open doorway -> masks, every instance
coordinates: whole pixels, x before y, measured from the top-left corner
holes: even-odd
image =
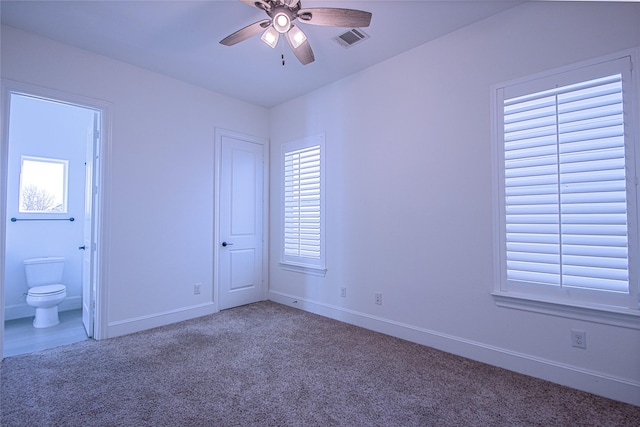
[[[4,325],[1,348],[5,357],[79,341],[94,336],[95,309],[98,281],[98,215],[100,203],[100,146],[103,111],[99,108],[23,91],[5,90],[6,116],[4,122],[3,168],[5,172],[3,194],[4,215],[2,287],[3,299],[2,310]],[[56,307],[58,312],[57,319],[37,322],[37,306],[32,295],[36,286],[49,285],[28,280],[24,266],[34,260],[50,261],[55,259],[62,260],[62,278],[51,285],[63,285],[64,293]]]

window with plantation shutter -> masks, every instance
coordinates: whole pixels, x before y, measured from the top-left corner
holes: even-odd
[[[283,204],[282,265],[310,271],[317,272],[324,269],[324,252],[323,195],[323,172],[322,157],[323,137],[317,136],[283,145]]]
[[[565,303],[638,309],[638,274],[632,263],[638,263],[637,248],[638,242],[634,147],[635,141],[631,134],[631,122],[637,119],[631,114],[631,59],[627,57],[497,88],[495,111],[499,173],[500,283],[499,296],[511,293]]]

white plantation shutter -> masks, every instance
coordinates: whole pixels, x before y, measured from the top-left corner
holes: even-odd
[[[283,226],[283,262],[299,265],[322,268],[324,263],[323,250],[322,180],[321,144],[310,145],[303,143],[297,143],[285,147],[283,159],[284,163]]]
[[[504,100],[504,188],[506,248],[506,281],[547,285],[552,287],[590,289],[629,293],[628,212],[625,160],[625,136],[622,74],[608,76]]]

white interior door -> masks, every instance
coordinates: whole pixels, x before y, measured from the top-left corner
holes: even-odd
[[[264,271],[264,217],[265,179],[264,175],[265,141],[230,132],[220,131],[216,137],[219,165],[217,252],[219,309],[225,309],[260,301],[265,299]]]
[[[94,119],[87,132],[86,154],[85,167],[86,165],[85,182],[85,198],[83,244],[79,249],[83,249],[82,276],[82,318],[85,329],[89,337],[93,337],[94,321],[94,282],[95,267],[94,263],[96,252],[94,225],[97,199],[96,194],[96,174],[99,133],[99,115],[96,111],[94,114]]]

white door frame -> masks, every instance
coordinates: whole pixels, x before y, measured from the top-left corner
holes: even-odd
[[[1,79],[1,87],[2,117],[0,121],[0,198],[5,206],[7,194],[7,177],[9,138],[9,116],[10,98],[12,93],[24,94],[93,109],[101,110],[101,142],[98,155],[100,160],[99,176],[97,176],[95,184],[99,190],[99,212],[93,212],[96,217],[95,233],[97,246],[97,251],[95,263],[97,283],[93,286],[97,289],[95,297],[94,326],[94,339],[100,339],[107,338],[106,296],[107,292],[106,286],[107,258],[109,244],[108,239],[109,235],[105,225],[109,223],[108,217],[110,172],[111,136],[110,128],[112,111],[112,105],[107,102],[7,79]],[[4,322],[4,291],[5,269],[6,239],[6,206],[0,209],[0,321]],[[4,328],[3,323],[0,328],[0,360],[2,357],[4,346]]]
[[[268,253],[269,239],[269,202],[269,151],[270,147],[268,138],[257,137],[219,128],[215,128],[214,164],[214,215],[213,258],[214,306],[216,311],[219,311],[219,294],[220,290],[219,281],[219,259],[221,247],[220,244],[220,213],[221,205],[220,199],[221,187],[220,189],[222,162],[222,139],[226,136],[258,144],[263,146],[264,163],[263,172],[263,197],[264,199],[262,216],[263,234],[262,246],[263,260],[263,291],[262,300],[266,299],[269,287],[269,277],[268,273],[269,259]]]

